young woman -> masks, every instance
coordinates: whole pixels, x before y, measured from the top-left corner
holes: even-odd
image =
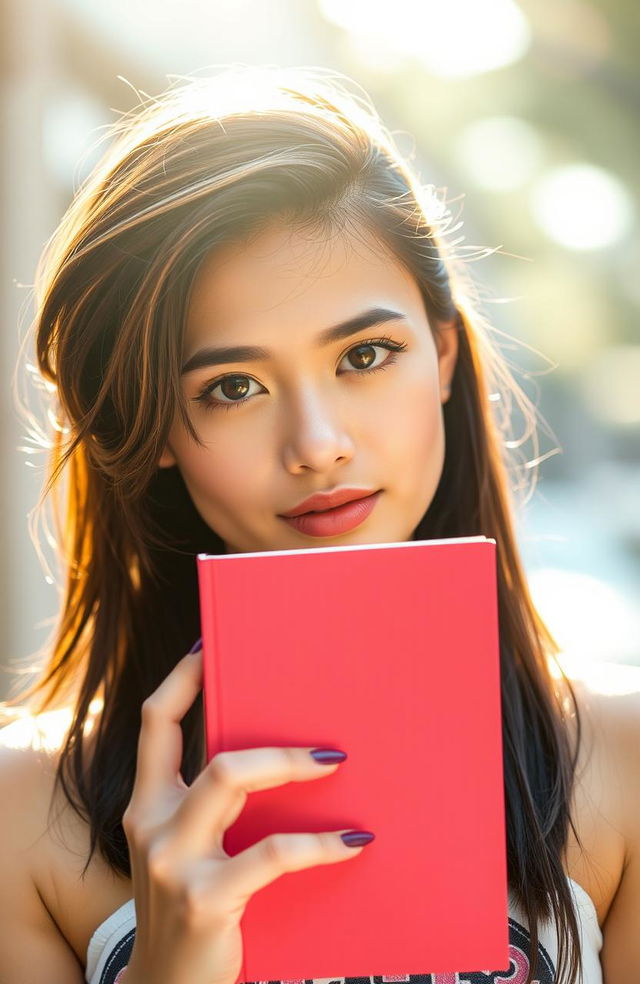
[[[241,916],[251,896],[285,872],[356,860],[368,839],[346,831],[274,835],[231,858],[222,849],[223,836],[253,790],[320,779],[340,768],[340,756],[304,748],[255,748],[224,752],[205,765],[202,737],[201,656],[189,650],[199,631],[195,553],[244,552],[485,534],[497,541],[504,757],[510,909],[510,967],[419,978],[431,984],[575,981],[630,984],[640,965],[640,812],[637,695],[605,700],[554,667],[558,649],[531,602],[514,535],[503,427],[491,392],[534,412],[492,345],[487,324],[473,307],[471,283],[447,239],[447,215],[430,188],[422,187],[367,100],[330,73],[245,69],[173,88],[119,122],[105,158],[80,190],[47,248],[39,270],[35,348],[40,380],[51,399],[50,470],[43,494],[54,494],[66,588],[48,660],[36,685],[20,697],[35,723],[30,737],[17,741],[15,723],[5,727],[0,763],[2,895],[0,915],[0,979],[7,984],[114,984],[234,984],[241,970]],[[337,490],[358,498],[381,492],[367,518],[348,527],[293,528],[282,516],[312,495]],[[57,742],[38,725],[66,709],[69,716]]]

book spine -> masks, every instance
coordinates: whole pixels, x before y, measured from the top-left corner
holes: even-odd
[[[215,558],[206,562],[206,567],[209,577],[208,590],[208,597],[213,599],[209,625],[211,642],[210,651],[210,657],[207,662],[213,678],[209,682],[209,692],[215,692],[215,722],[212,715],[208,718],[211,722],[211,732],[209,736],[208,758],[214,748],[218,751],[225,749],[226,745],[224,738],[222,684],[222,652],[219,642],[219,623],[222,616],[222,610],[216,577],[217,563]],[[246,972],[246,939],[243,934],[242,939],[243,953],[241,969],[241,973],[238,980],[243,982],[247,981]]]
[[[200,609],[200,619],[202,642],[203,680],[203,720],[205,743],[205,761],[209,762],[209,751],[211,747],[211,737],[209,731],[210,715],[208,709],[208,656],[210,649],[209,641],[210,637],[206,604],[208,573],[207,566],[199,556],[197,562]]]
[[[200,594],[201,623],[203,646],[203,711],[205,727],[206,758],[208,762],[212,756],[213,748],[221,748],[222,732],[220,675],[220,652],[218,642],[218,622],[219,612],[218,597],[215,587],[214,561],[207,559],[198,559],[198,575]]]
[[[221,685],[222,667],[222,654],[219,644],[219,636],[218,631],[220,618],[222,613],[219,596],[216,586],[216,561],[212,560],[210,564],[211,580],[211,596],[214,600],[214,607],[212,613],[212,659],[210,664],[215,674],[215,696],[216,700],[215,707],[216,720],[215,725],[217,750],[222,750],[224,732],[222,710],[222,689]]]

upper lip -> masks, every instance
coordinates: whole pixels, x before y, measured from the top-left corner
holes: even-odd
[[[294,517],[310,511],[322,511],[337,507],[347,502],[366,497],[373,494],[377,490],[352,488],[341,488],[326,492],[317,492],[287,512],[279,515],[286,517]]]

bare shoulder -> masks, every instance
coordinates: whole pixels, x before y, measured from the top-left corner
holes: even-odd
[[[48,830],[57,759],[53,722],[60,723],[60,717],[39,721],[24,715],[0,729],[0,873],[3,885],[10,885],[12,890],[0,892],[0,963],[4,979],[34,984],[45,979],[54,984],[73,984],[84,980],[82,968],[74,953],[59,930],[38,889],[38,879],[47,868],[50,852]]]
[[[585,728],[589,783],[591,800],[597,802],[606,821],[611,843],[616,843],[619,854],[619,864],[602,925],[603,943],[601,958],[605,983],[632,980],[640,963],[640,789],[640,667],[603,663],[589,670],[571,676]]]
[[[3,805],[2,821],[5,826],[17,822],[19,832],[24,836],[38,832],[38,844],[42,839],[43,830],[42,823],[52,798],[60,748],[70,720],[70,711],[53,711],[35,717],[26,713],[18,715],[9,723],[0,728],[0,793]]]
[[[20,846],[23,867],[28,871],[42,861],[46,851],[46,836],[47,818],[52,798],[60,744],[60,728],[61,718],[56,711],[56,716],[44,715],[38,718],[24,713],[0,729],[0,795],[3,808],[0,814],[3,835],[0,845],[3,859],[9,855],[11,847]]]
[[[617,782],[624,787],[624,805],[628,805],[628,795],[640,780],[640,666],[601,662],[567,672],[575,691],[582,720],[585,729],[583,735],[590,753],[596,756],[610,767]]]
[[[606,798],[599,797],[611,823],[617,830],[624,843],[625,854],[634,847],[639,833],[640,803],[640,667],[604,662],[568,672],[576,695],[582,727],[583,758],[582,769],[589,778],[589,791],[595,798],[600,791]]]

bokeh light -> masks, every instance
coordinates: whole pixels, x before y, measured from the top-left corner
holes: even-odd
[[[576,250],[600,249],[614,244],[625,236],[632,224],[633,208],[631,198],[621,181],[603,169],[586,163],[576,163],[555,168],[539,179],[531,193],[531,205],[533,214],[540,227],[551,239],[568,248]]]
[[[382,41],[385,50],[415,59],[430,72],[444,78],[468,77],[501,68],[522,58],[529,46],[531,37],[527,19],[513,0],[483,0],[482,4],[471,0],[448,0],[444,3],[433,0],[395,0],[392,11],[383,0],[320,0],[320,9],[328,19],[360,38],[369,38],[373,41]]]
[[[586,372],[581,385],[585,401],[595,418],[600,418],[613,426],[628,427],[640,425],[640,345],[622,345],[610,347],[599,353]],[[637,506],[640,512],[640,499]]]
[[[507,191],[520,187],[530,180],[539,168],[544,155],[542,141],[533,127],[521,119],[506,116],[481,119],[468,125],[454,144],[453,150],[459,167],[477,186],[495,191]]]
[[[534,602],[541,612],[566,657],[581,661],[607,660],[614,653],[617,660],[631,662],[637,655],[637,641],[640,637],[640,613],[617,591],[601,579],[576,571],[541,568],[531,573],[528,580]]]

